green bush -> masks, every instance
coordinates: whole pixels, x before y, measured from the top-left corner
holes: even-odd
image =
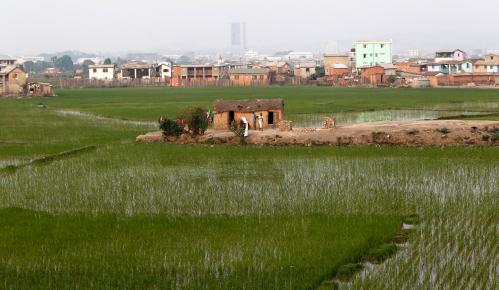
[[[490,139],[490,135],[484,134],[486,135],[482,135],[482,141],[489,141]]]
[[[208,127],[208,121],[207,112],[205,109],[198,107],[190,107],[187,108],[179,114],[180,118],[184,120],[188,128],[192,135],[203,135]]]
[[[499,141],[499,132],[495,132],[492,136],[491,139],[493,142]]]
[[[445,127],[438,129],[435,130],[443,134],[449,134],[451,131],[449,128]]]
[[[180,136],[182,133],[183,129],[174,121],[169,119],[164,119],[166,120],[161,121],[159,126],[162,131],[164,136]]]

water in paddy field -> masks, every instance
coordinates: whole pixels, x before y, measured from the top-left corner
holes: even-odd
[[[355,112],[321,113],[307,114],[299,114],[290,116],[290,118],[293,122],[293,127],[300,128],[314,128],[321,127],[325,117],[332,116],[336,119],[336,124],[343,125],[368,122],[387,121],[406,121],[429,120],[434,120],[438,118],[465,115],[482,115],[489,114],[486,112],[456,111],[419,110],[381,110],[379,111]]]

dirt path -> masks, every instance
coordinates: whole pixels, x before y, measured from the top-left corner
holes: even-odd
[[[341,126],[333,129],[322,129],[314,128],[294,129],[288,132],[283,132],[276,130],[266,130],[262,132],[252,131],[247,139],[247,144],[262,145],[302,145],[306,146],[319,145],[362,145],[379,144],[409,146],[455,146],[499,144],[491,140],[493,135],[497,134],[494,128],[499,128],[499,121],[472,121],[450,120],[435,120],[433,121],[389,121],[365,123]],[[182,143],[235,144],[239,143],[239,139],[232,132],[208,130],[205,135],[195,138],[188,136],[182,136],[178,138],[170,138],[165,140],[160,132],[154,132],[143,135],[137,137],[137,141],[148,142],[159,142],[163,141],[175,143]]]

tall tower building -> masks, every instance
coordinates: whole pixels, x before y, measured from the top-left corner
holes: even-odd
[[[233,22],[235,23],[231,23],[231,46],[233,49],[240,50],[242,49],[245,50],[247,49],[247,37],[246,30],[247,32],[246,23],[244,22]]]

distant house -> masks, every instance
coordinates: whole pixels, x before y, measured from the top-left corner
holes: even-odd
[[[11,66],[16,64],[16,59],[12,57],[5,55],[0,55],[0,69],[3,68],[8,67],[6,66]]]
[[[440,63],[452,61],[461,62],[465,60],[466,58],[466,53],[459,49],[449,49],[445,50],[441,50],[436,52],[435,57],[435,63]]]
[[[304,79],[308,79],[309,78],[316,73],[316,69],[317,65],[314,63],[303,63],[295,66],[294,71],[294,75],[298,77],[300,77]]]
[[[378,66],[366,67],[360,68],[360,74],[362,84],[379,85],[385,82],[385,69],[380,65],[376,65]]]
[[[388,41],[366,40],[368,41],[356,41],[354,45],[355,45],[355,62],[356,68],[369,67],[376,66],[382,64],[388,64],[393,63],[393,59],[392,42]]]
[[[256,84],[261,85],[269,84],[269,76],[270,70],[266,68],[240,68],[236,69],[230,69],[228,72],[229,78],[234,85],[249,86]]]
[[[45,74],[53,76],[58,75],[62,74],[61,73],[61,70],[58,68],[54,67],[50,67],[45,69]]]
[[[128,64],[123,64],[120,66],[120,70],[119,77],[122,79],[147,79],[151,78],[153,72],[152,71],[151,65],[143,63],[126,63]]]
[[[14,65],[11,65],[0,68],[0,95],[17,95],[23,93],[24,87],[26,85],[27,75],[25,71],[21,68]]]
[[[468,60],[466,61],[455,61],[452,60],[448,61],[444,61],[432,63],[429,63],[427,67],[428,72],[432,73],[455,74],[466,73],[470,73],[474,72],[473,69],[473,61]]]
[[[352,64],[352,60],[350,56],[349,55],[337,54],[326,54],[325,53],[324,58],[325,76],[334,75],[338,73],[337,71],[332,73],[331,74],[331,70],[336,68],[336,69],[340,67],[345,67],[348,69]]]
[[[171,78],[173,73],[172,71],[172,67],[170,63],[160,63],[155,66],[156,77],[163,79]]]
[[[346,77],[349,75],[350,71],[349,67],[347,65],[343,64],[330,64],[327,70],[328,70],[328,74],[326,76],[328,80],[335,80]]]
[[[477,60],[473,65],[474,66],[474,70],[472,71],[479,73],[499,73],[499,54],[488,54],[486,55],[485,55],[484,59]]]
[[[253,115],[259,116],[262,115],[264,121],[262,126],[265,128],[271,128],[276,126],[280,121],[284,119],[284,101],[281,99],[258,99],[256,100],[227,100],[217,101],[214,105],[214,128],[219,130],[222,129],[229,129],[232,122],[240,122],[241,118],[245,117],[248,121],[251,128],[256,128]]]
[[[223,78],[224,73],[228,68],[224,65],[182,65],[174,67],[174,76],[184,80],[202,79],[209,80],[214,80]]]
[[[52,96],[54,95],[53,90],[53,86],[49,83],[43,83],[38,82],[34,83],[28,83],[27,86],[27,95],[32,96],[39,97]]]
[[[113,80],[115,77],[115,68],[113,64],[101,64],[97,65],[89,65],[89,79],[102,80]]]

